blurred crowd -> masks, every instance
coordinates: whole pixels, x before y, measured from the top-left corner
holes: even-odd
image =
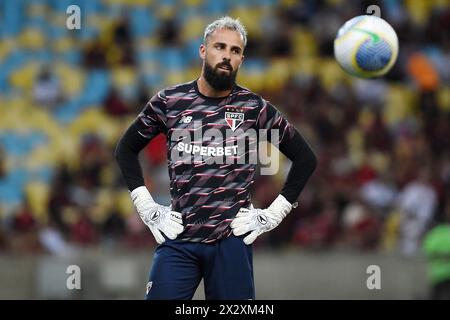
[[[400,46],[399,58],[393,70],[385,77],[372,80],[355,79],[343,73],[333,59],[333,40],[339,27],[348,19],[364,13],[368,6],[376,1],[294,1],[224,1],[200,1],[181,1],[189,10],[176,10],[176,1],[163,1],[150,33],[146,35],[133,21],[140,15],[150,14],[148,7],[140,7],[142,1],[103,1],[81,2],[93,11],[91,20],[100,20],[97,32],[62,37],[56,41],[72,43],[63,54],[64,64],[39,63],[29,85],[22,85],[12,72],[23,76],[22,66],[13,71],[0,68],[0,102],[13,102],[1,109],[2,115],[18,110],[38,109],[36,117],[48,120],[48,126],[35,127],[48,136],[41,153],[25,155],[27,161],[42,163],[51,173],[41,179],[33,176],[20,185],[20,198],[7,197],[9,173],[22,168],[0,134],[0,182],[5,186],[0,192],[4,192],[0,229],[0,251],[70,255],[74,250],[90,246],[133,248],[147,248],[155,245],[153,238],[135,212],[113,156],[114,149],[119,137],[152,95],[165,86],[195,79],[201,70],[197,51],[204,26],[215,17],[227,14],[239,16],[249,30],[249,41],[245,52],[246,60],[238,78],[239,83],[257,92],[277,106],[307,139],[317,155],[320,164],[300,197],[300,204],[279,227],[257,240],[255,247],[291,247],[315,250],[337,248],[355,250],[397,250],[406,257],[420,253],[423,239],[435,225],[450,222],[450,7],[448,1],[384,1],[380,4],[382,16],[397,30]],[[140,156],[147,186],[157,201],[169,204],[169,187],[164,136],[160,135],[151,142]],[[276,176],[258,176],[251,194],[255,207],[265,207],[278,195],[290,164],[282,157],[283,168]],[[36,5],[28,7],[31,12],[47,12],[54,3],[50,1],[36,1]],[[100,15],[95,6],[120,7],[120,14]],[[21,134],[20,128],[10,128],[5,120],[0,130]],[[6,65],[8,55],[0,51],[0,63]],[[87,94],[91,84],[96,92],[79,98]],[[163,57],[158,56],[159,48],[164,48]],[[156,9],[157,4],[151,1],[150,9]],[[255,11],[263,17],[254,20]],[[157,66],[153,59],[162,59]]]

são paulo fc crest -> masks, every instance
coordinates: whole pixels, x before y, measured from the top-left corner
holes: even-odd
[[[243,123],[244,119],[244,113],[242,112],[225,112],[225,120],[232,130],[235,131],[237,127]]]

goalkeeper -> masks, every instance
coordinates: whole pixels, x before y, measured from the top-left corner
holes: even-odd
[[[243,53],[247,40],[247,34],[240,21],[224,16],[207,26],[204,33],[204,41],[199,50],[199,55],[203,62],[200,77],[193,81],[162,90],[152,97],[143,110],[122,136],[116,148],[116,158],[136,209],[143,221],[150,229],[159,245],[156,249],[147,287],[146,299],[191,299],[203,277],[206,299],[255,299],[255,292],[252,259],[252,244],[258,236],[277,227],[296,204],[297,199],[316,166],[316,158],[310,147],[299,133],[274,106],[258,95],[236,84],[235,79],[244,57]],[[280,193],[267,209],[255,209],[251,204],[249,189],[253,183],[256,163],[249,160],[260,138],[247,134],[266,130],[267,136],[292,163],[287,179]],[[159,133],[166,134],[167,140],[171,206],[164,206],[156,203],[145,186],[137,154]],[[245,150],[228,144],[244,141]]]

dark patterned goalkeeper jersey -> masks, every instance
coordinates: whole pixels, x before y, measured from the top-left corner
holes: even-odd
[[[167,136],[167,150],[172,210],[182,212],[185,231],[177,238],[189,241],[211,243],[231,234],[230,223],[241,207],[250,207],[250,188],[253,184],[256,166],[257,144],[262,139],[266,139],[274,144],[281,144],[293,138],[297,131],[280,113],[275,107],[255,93],[236,85],[229,96],[222,98],[213,98],[204,96],[199,92],[196,80],[162,90],[152,97],[135,121],[139,134],[149,140],[161,132]]]

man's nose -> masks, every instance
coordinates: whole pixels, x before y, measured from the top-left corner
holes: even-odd
[[[229,62],[231,61],[231,52],[227,50],[224,50],[223,60]]]

